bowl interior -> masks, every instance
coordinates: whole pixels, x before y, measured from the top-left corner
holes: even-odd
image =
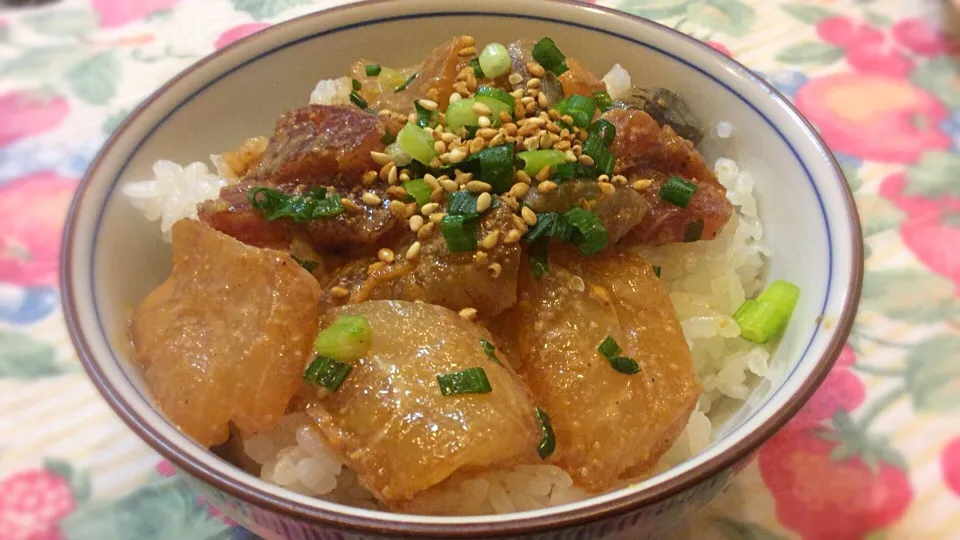
[[[82,351],[111,389],[111,399],[153,434],[154,444],[174,455],[191,459],[206,469],[305,505],[361,515],[376,514],[299,496],[243,475],[179,434],[152,408],[139,371],[131,366],[126,330],[130,310],[168,275],[170,250],[161,240],[157,223],[146,222],[119,192],[123,183],[150,177],[154,160],[167,159],[184,164],[233,148],[246,137],[270,133],[277,114],[305,104],[317,80],[341,76],[356,58],[368,58],[385,65],[403,66],[422,58],[439,42],[455,34],[470,33],[481,42],[552,36],[565,53],[578,58],[602,75],[614,62],[625,66],[635,82],[679,91],[709,127],[723,120],[736,126],[732,139],[708,138],[703,147],[710,162],[720,156],[731,157],[757,180],[755,192],[771,250],[768,277],[796,282],[803,292],[790,325],[770,364],[782,375],[776,384],[760,383],[748,400],[725,420],[713,445],[694,459],[624,491],[634,493],[675,479],[741,445],[763,424],[770,424],[822,368],[821,357],[837,348],[837,320],[847,317],[858,271],[857,234],[848,194],[830,159],[793,110],[748,73],[700,45],[653,25],[580,5],[552,3],[550,11],[531,3],[498,1],[460,1],[455,13],[443,2],[402,2],[360,6],[296,20],[252,37],[193,68],[152,98],[119,132],[91,170],[69,226],[64,277],[69,316],[80,338]],[[626,494],[621,491],[565,508],[594,504]],[[443,522],[446,518],[408,517],[415,520]],[[457,523],[500,518],[456,518]],[[409,519],[390,514],[392,521]]]

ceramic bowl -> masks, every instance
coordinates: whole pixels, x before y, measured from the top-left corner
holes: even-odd
[[[675,523],[685,512],[702,505],[727,484],[736,469],[803,405],[826,375],[844,343],[856,309],[862,277],[862,239],[854,203],[839,168],[817,133],[781,95],[737,62],[680,33],[636,17],[580,3],[503,0],[404,0],[352,5],[305,16],[264,30],[195,64],[148,98],[111,137],[83,181],[66,224],[62,279],[65,312],[72,336],[88,373],[109,404],[136,433],[172,463],[195,488],[237,522],[266,537],[309,538],[354,538],[412,536],[469,538],[482,537],[592,538],[620,533],[636,539]],[[796,282],[804,292],[771,364],[783,375],[775,384],[760,384],[740,409],[722,423],[715,441],[695,458],[630,487],[573,504],[542,510],[498,516],[443,518],[386,513],[347,507],[295,494],[245,474],[182,435],[157,411],[131,358],[125,330],[130,310],[169,273],[169,246],[161,242],[157,224],[145,221],[120,193],[125,182],[150,177],[152,162],[161,158],[187,163],[233,147],[246,136],[269,133],[279,112],[304,105],[317,80],[340,76],[357,57],[373,58],[386,65],[407,65],[424,57],[438,42],[468,32],[482,42],[553,36],[563,50],[602,73],[619,61],[639,83],[677,89],[709,127],[722,120],[734,124],[734,136],[728,140],[708,139],[704,147],[709,161],[721,154],[733,158],[758,181],[755,190],[771,251],[768,277]]]

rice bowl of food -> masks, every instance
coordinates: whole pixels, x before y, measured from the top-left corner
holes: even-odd
[[[65,313],[90,377],[119,414],[211,501],[240,523],[265,536],[510,536],[572,533],[644,535],[664,528],[723,488],[734,468],[798,409],[827,372],[848,332],[859,293],[862,259],[857,215],[837,167],[814,132],[783,99],[739,65],[670,30],[608,10],[557,2],[547,18],[531,6],[485,1],[484,13],[420,1],[361,4],[296,19],[246,39],[191,68],[153,96],[117,131],[86,177],[68,221],[64,257]]]

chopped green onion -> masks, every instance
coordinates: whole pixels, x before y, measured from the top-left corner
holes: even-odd
[[[317,261],[298,258],[296,255],[291,254],[291,258],[306,270],[311,273],[321,264]]]
[[[452,252],[475,251],[477,242],[477,229],[475,221],[475,216],[453,215],[448,214],[441,220],[440,225],[441,231],[448,248]]]
[[[525,165],[524,170],[529,176],[535,176],[546,166],[554,167],[559,164],[566,163],[566,157],[563,151],[549,149],[551,150],[541,150],[525,151],[518,153],[516,157],[524,161]]]
[[[476,134],[479,129],[479,126],[465,126],[466,138],[465,136],[464,140],[472,139],[476,137]]]
[[[627,375],[637,374],[640,370],[638,363],[634,359],[627,357],[616,357],[609,360],[612,367],[618,372]]]
[[[541,238],[546,239],[550,237],[555,237],[567,243],[571,238],[573,230],[563,215],[555,212],[546,212],[537,214],[537,224],[523,236],[523,240],[528,244],[532,244],[536,242]]]
[[[589,136],[583,145],[583,153],[591,157],[594,161],[594,166],[599,173],[604,174],[611,175],[613,171],[615,162],[615,158],[612,152],[608,149],[604,143],[604,136],[598,132]]]
[[[659,266],[653,266],[653,271],[654,273],[658,278],[661,277],[661,272],[662,268]]]
[[[554,174],[554,178],[560,182],[577,178],[595,178],[599,175],[595,166],[589,166],[576,162],[564,162],[553,167]]]
[[[304,379],[313,384],[322,386],[333,392],[337,391],[352,369],[351,365],[323,356],[317,356],[311,363],[306,370],[304,374]]]
[[[485,74],[483,71],[478,58],[472,58],[468,64],[473,70],[475,75],[479,80],[485,78]]]
[[[554,432],[550,418],[543,409],[537,407],[535,410],[535,415],[542,432],[542,439],[538,446],[537,451],[541,458],[545,460],[555,451],[556,441]]]
[[[475,102],[473,99],[465,98],[450,103],[447,108],[445,114],[447,126],[451,131],[456,132],[461,127],[478,125],[478,116],[472,109]]]
[[[491,111],[489,118],[493,127],[497,127],[501,124],[500,115],[501,112],[505,112],[512,116],[514,110],[512,106],[497,98],[489,95],[475,95],[474,98],[475,102],[485,104]]]
[[[263,212],[266,220],[271,221],[283,218],[287,218],[300,223],[315,220],[321,218],[333,217],[342,214],[345,210],[341,203],[339,193],[327,193],[323,188],[312,190],[306,194],[289,196],[272,188],[262,187],[256,187],[247,192],[247,197],[253,207]]]
[[[741,337],[749,341],[760,344],[765,343],[782,331],[788,322],[799,298],[800,290],[795,284],[782,280],[778,280],[773,283],[754,300],[746,300],[732,316],[741,328]]]
[[[790,282],[783,280],[777,280],[770,285],[758,296],[757,301],[773,305],[780,311],[784,318],[789,318],[799,298],[800,290],[798,286]]]
[[[407,89],[409,85],[413,83],[413,82],[418,76],[420,72],[415,72],[401,85],[394,90],[394,92],[401,92]]]
[[[479,64],[484,74],[489,78],[494,79],[506,74],[510,71],[512,61],[506,48],[503,44],[494,42],[486,45],[479,55]]]
[[[596,111],[596,104],[592,98],[576,94],[574,94],[561,101],[562,105],[558,104],[558,111],[562,114],[568,114],[572,116],[575,124],[579,127],[585,127],[592,122]]]
[[[388,131],[387,130],[381,138],[381,143],[385,145],[390,145],[396,141],[396,135],[395,135]]]
[[[606,358],[613,358],[620,354],[622,350],[613,336],[607,335],[598,347],[598,351]]]
[[[365,72],[367,76],[378,76],[381,71],[381,66],[378,64],[369,64],[365,66]]]
[[[479,197],[477,194],[467,191],[457,191],[449,194],[448,201],[447,214],[454,215],[462,215],[475,216],[478,214],[477,209],[477,202]]]
[[[549,271],[548,258],[548,253],[549,239],[544,236],[532,244],[527,251],[528,259],[534,278],[538,280]]]
[[[354,91],[358,91],[362,88],[362,84],[356,79],[352,79],[352,88]]]
[[[607,246],[608,239],[605,227],[597,215],[580,207],[574,207],[564,214],[565,220],[572,226],[575,231],[571,238],[571,242],[575,245],[582,255],[589,256],[596,254]]]
[[[485,339],[481,338],[480,343],[482,349],[486,356],[492,361],[499,365],[502,365],[500,361],[497,357],[495,353],[495,346],[491,343]]]
[[[402,149],[414,159],[426,165],[437,155],[434,149],[434,140],[433,136],[420,127],[411,123],[407,123],[398,134],[397,141]]]
[[[601,138],[604,146],[609,147],[615,139],[616,133],[615,126],[610,122],[601,118],[586,127],[588,134],[598,134]]]
[[[565,62],[565,57],[559,50],[551,38],[545,36],[535,44],[532,51],[532,55],[537,62],[547,70],[558,76],[567,71],[568,68]]]
[[[686,243],[699,241],[702,237],[705,225],[704,220],[700,218],[686,226],[684,233],[684,242]]]
[[[406,190],[407,194],[415,200],[418,206],[421,207],[430,202],[430,196],[432,192],[431,188],[427,186],[424,180],[420,179],[414,179],[403,184],[402,187]]]
[[[495,99],[500,102],[509,107],[510,111],[512,111],[515,105],[515,98],[511,95],[502,89],[490,86],[482,86],[475,92],[475,97],[487,97]]]
[[[437,375],[437,380],[439,384],[442,395],[446,396],[455,395],[477,393],[488,393],[492,391],[489,381],[483,368],[479,367],[473,367],[462,371],[448,374],[441,374]]]
[[[613,174],[615,163],[615,157],[611,151],[608,150],[594,158],[594,167],[598,174],[605,174],[609,176]]]
[[[611,97],[608,92],[604,91],[595,91],[591,94],[598,107],[603,113],[613,108],[613,101]]]
[[[433,122],[434,112],[427,109],[420,105],[419,101],[414,101],[415,111],[416,109],[417,120],[416,125],[422,128],[427,127]]]
[[[366,100],[359,95],[356,91],[352,91],[349,96],[349,100],[355,105],[359,108],[366,110],[369,106]]]
[[[664,183],[659,192],[659,198],[681,208],[686,208],[689,204],[693,195],[697,189],[697,185],[686,181],[678,177],[674,176],[668,179],[666,183]]]
[[[514,166],[514,145],[506,145],[486,148],[473,155],[479,163],[479,179],[491,185],[493,193],[503,193],[509,190],[513,184]]]
[[[370,348],[371,340],[371,330],[367,320],[364,316],[344,315],[339,315],[330,326],[319,333],[314,343],[314,350],[318,355],[342,361],[356,359],[365,355]]]

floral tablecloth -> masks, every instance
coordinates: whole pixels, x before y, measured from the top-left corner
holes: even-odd
[[[861,310],[850,342],[833,372],[805,410],[760,451],[755,462],[677,537],[717,539],[960,539],[960,138],[960,41],[936,30],[949,21],[941,1],[614,0],[602,3],[669,24],[698,38],[761,72],[815,123],[842,162],[861,211],[866,239],[866,277]],[[0,540],[245,538],[251,535],[220,516],[180,482],[171,469],[112,414],[83,374],[67,335],[58,303],[58,254],[62,224],[72,193],[98,147],[126,114],[159,85],[202,56],[270,24],[340,2],[334,0],[63,0],[38,7],[0,9]]]

